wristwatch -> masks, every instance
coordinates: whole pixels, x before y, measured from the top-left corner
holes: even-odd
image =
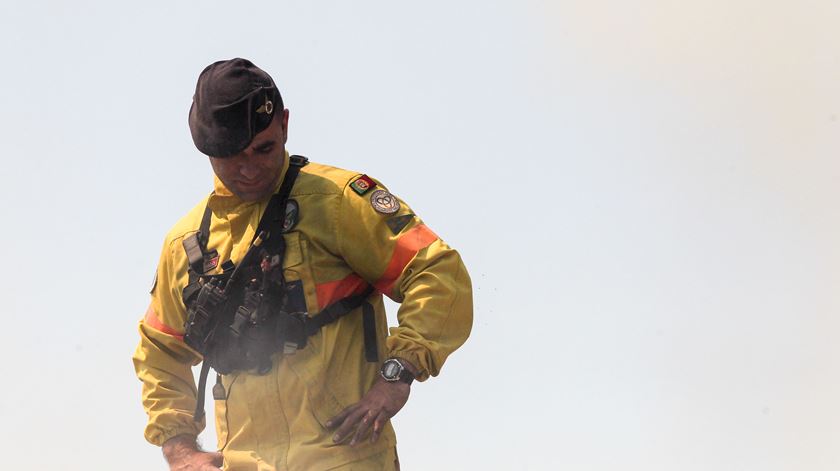
[[[403,363],[398,358],[389,358],[384,361],[380,369],[380,374],[385,381],[392,382],[400,381],[410,385],[415,379],[412,373],[404,367]]]

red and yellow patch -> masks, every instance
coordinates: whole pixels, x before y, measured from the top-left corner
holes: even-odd
[[[376,183],[372,179],[366,175],[362,175],[351,183],[350,186],[358,195],[363,195],[372,188],[376,187]]]

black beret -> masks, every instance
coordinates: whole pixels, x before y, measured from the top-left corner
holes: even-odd
[[[206,67],[199,76],[189,115],[189,124],[193,140],[198,150],[207,155],[215,157],[227,157],[235,155],[247,147],[256,134],[267,128],[276,112],[281,112],[284,108],[280,93],[271,77],[248,60],[236,58],[229,60],[216,62]]]

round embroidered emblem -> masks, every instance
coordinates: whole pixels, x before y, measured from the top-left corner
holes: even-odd
[[[299,208],[298,203],[294,200],[289,200],[287,201],[284,220],[282,230],[284,234],[294,228],[299,218]]]
[[[370,200],[371,204],[376,211],[382,214],[392,214],[400,210],[400,204],[396,197],[395,197],[387,191],[381,189],[374,191],[371,195]]]

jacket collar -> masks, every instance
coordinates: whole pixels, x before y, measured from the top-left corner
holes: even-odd
[[[249,202],[243,201],[231,192],[218,177],[214,173],[213,180],[213,191],[208,202],[212,210],[230,209],[238,206],[245,205],[265,203],[270,199],[271,194],[262,200]],[[280,176],[275,184],[273,193],[278,192],[288,170],[290,161],[290,154],[286,150],[284,161],[281,169]]]

